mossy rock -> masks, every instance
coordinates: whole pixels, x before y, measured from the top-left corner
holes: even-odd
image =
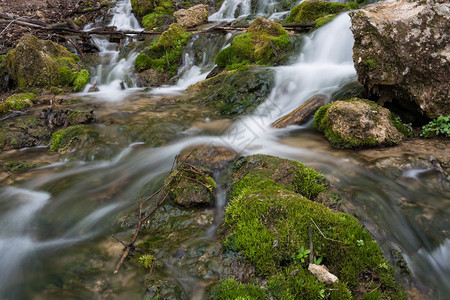
[[[231,70],[241,68],[249,64],[276,65],[286,60],[288,54],[292,49],[292,44],[286,32],[280,24],[261,17],[258,17],[253,21],[248,29],[247,33],[234,37],[231,45],[220,52],[216,57],[215,62],[219,67]]]
[[[157,1],[149,0],[131,0],[131,4],[133,12],[139,17],[141,17],[149,13],[153,10],[155,6]]]
[[[286,23],[297,23],[316,22],[316,28],[329,22],[334,18],[335,14],[337,14],[350,9],[354,9],[358,7],[357,2],[340,3],[318,0],[307,0],[292,8],[289,16],[286,20]]]
[[[10,111],[14,111],[23,110],[27,108],[31,107],[36,100],[36,98],[35,94],[31,93],[20,93],[11,96],[7,98],[4,102],[0,103],[0,116],[7,114]]]
[[[23,161],[10,161],[5,163],[4,168],[3,166],[4,171],[15,172],[23,172],[29,169],[36,167],[36,165],[35,164]]]
[[[216,184],[209,169],[195,166],[181,161],[178,168],[171,173],[166,180],[168,184],[169,195],[175,204],[185,207],[202,206],[210,204],[213,201]]]
[[[175,19],[173,15],[174,10],[173,7],[173,2],[169,0],[163,0],[159,1],[155,1],[155,7],[150,11],[148,11],[142,19],[142,25],[146,30],[163,31],[168,28],[170,24],[174,23]]]
[[[177,74],[178,68],[182,61],[181,56],[187,41],[191,38],[191,34],[186,32],[182,27],[176,24],[172,24],[167,31],[166,31],[157,39],[143,52],[138,55],[135,60],[135,66],[138,71],[141,72],[148,69],[153,69],[163,74],[167,74],[169,78],[174,76]]]
[[[243,71],[235,72],[225,71],[216,76],[201,82],[189,89],[192,91],[198,91],[193,100],[206,105],[221,115],[229,116],[240,115],[250,112],[266,99],[270,93],[274,85],[275,77],[273,70],[266,68],[252,68]]]
[[[354,148],[384,146],[388,146],[397,144],[403,139],[403,135],[394,127],[390,111],[378,105],[374,102],[365,99],[353,98],[346,101],[337,101],[326,106],[321,107],[316,113],[314,117],[314,125],[319,131],[323,133],[333,146],[337,148]]]
[[[392,268],[383,257],[381,249],[368,232],[350,215],[333,211],[323,205],[307,199],[304,195],[314,196],[313,190],[324,190],[322,175],[296,162],[264,155],[254,155],[236,161],[230,169],[233,180],[224,222],[225,240],[226,251],[237,252],[250,264],[255,267],[256,275],[262,276],[264,284],[264,293],[260,293],[255,287],[243,286],[234,282],[224,281],[217,287],[212,289],[211,298],[215,299],[215,291],[225,284],[237,293],[226,292],[246,300],[253,293],[259,295],[255,299],[275,298],[280,299],[319,299],[326,290],[331,289],[330,299],[342,299],[363,298],[375,289],[379,290],[378,299],[406,299],[404,292],[394,279]],[[307,270],[308,258],[303,261],[296,259],[301,248],[309,249],[310,239],[313,243],[315,256],[323,258],[323,264],[331,268],[333,273],[339,278],[339,282],[330,287],[319,281]],[[286,167],[296,171],[293,176],[290,171],[283,171]],[[259,281],[255,276],[253,280]],[[233,299],[225,297],[220,299]]]
[[[16,48],[8,52],[4,60],[7,71],[9,75],[20,89],[29,89],[35,87],[45,87],[49,88],[53,86],[60,87],[73,87],[77,91],[82,89],[89,79],[89,73],[85,70],[81,70],[79,63],[79,58],[60,45],[49,40],[40,40],[31,35],[26,35],[20,39]]]
[[[40,145],[48,140],[51,134],[43,119],[33,116],[27,115],[23,115],[0,122],[0,149],[18,149],[26,147],[32,147]]]
[[[90,125],[74,125],[57,131],[52,134],[50,150],[53,151],[63,151],[68,149],[68,148],[78,144],[80,146],[79,144],[85,145],[91,143],[99,137],[99,133]]]

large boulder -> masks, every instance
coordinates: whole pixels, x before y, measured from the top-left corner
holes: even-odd
[[[185,28],[193,27],[204,23],[208,21],[208,6],[203,4],[199,4],[188,9],[181,9],[177,11],[173,14],[176,19],[177,23],[181,26]]]
[[[2,63],[6,68],[9,75],[19,88],[24,89],[36,87],[45,87],[58,86],[65,87],[72,86],[76,92],[82,89],[89,79],[89,74],[87,70],[82,70],[78,63],[79,58],[60,45],[49,40],[40,40],[31,35],[27,35],[21,38],[16,48],[8,52]]]
[[[393,101],[403,107],[411,107],[411,101],[416,103],[420,112],[430,118],[450,114],[449,91],[448,77],[450,73],[450,43],[448,35],[448,25],[450,21],[450,5],[447,0],[411,1],[401,0],[396,2],[380,3],[367,6],[360,10],[350,13],[352,24],[351,28],[355,38],[353,58],[359,81],[374,93],[380,96],[380,102]]]
[[[315,115],[314,119],[314,123],[320,132],[323,132],[332,145],[337,148],[349,148],[375,146],[384,146],[397,144],[402,140],[403,136],[393,125],[392,116],[389,110],[378,105],[371,101],[363,99],[354,98],[347,101],[338,101],[320,108]]]

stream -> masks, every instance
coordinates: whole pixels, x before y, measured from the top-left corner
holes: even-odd
[[[271,123],[299,106],[312,96],[318,94],[331,95],[357,79],[352,59],[353,36],[349,28],[350,19],[345,12],[325,26],[303,37],[301,54],[290,65],[275,67],[275,86],[266,100],[251,114],[235,120],[200,120],[178,135],[176,140],[159,147],[147,147],[141,143],[121,144],[119,154],[108,160],[83,162],[59,161],[29,171],[9,185],[0,184],[0,299],[152,299],[144,290],[142,273],[131,266],[124,266],[117,276],[112,272],[123,247],[110,237],[114,232],[127,241],[132,231],[121,232],[120,221],[138,206],[137,195],[150,193],[158,188],[170,170],[175,156],[188,146],[201,144],[226,146],[244,155],[262,153],[297,160],[322,172],[342,196],[343,208],[356,215],[381,245],[388,259],[392,259],[391,249],[398,250],[409,265],[414,286],[434,299],[445,299],[450,292],[450,240],[441,234],[448,231],[450,208],[450,188],[438,180],[438,173],[426,167],[428,148],[410,145],[412,151],[349,151],[333,149],[323,137],[310,128],[310,124],[280,129],[270,127]],[[192,41],[183,55],[183,64],[174,85],[145,90],[126,78],[138,53],[130,52],[126,58],[119,55],[119,46],[100,37],[92,38],[100,49],[100,64],[90,72],[95,74],[83,92],[71,96],[84,101],[97,103],[99,115],[128,111],[158,101],[164,96],[181,97],[187,87],[204,79],[214,67],[214,53],[229,45],[232,35],[211,37],[211,48],[205,49],[200,62],[193,60]],[[246,17],[251,14],[276,18],[281,12],[274,9],[277,0],[258,1],[258,7],[251,7],[251,0],[225,0],[218,12],[210,16],[210,21],[220,21]],[[204,299],[207,280],[197,278],[177,265],[174,259],[166,257],[164,275],[180,286],[182,299]],[[187,248],[204,243],[208,249],[217,241],[215,233],[224,209],[225,195],[221,192],[216,203],[216,219],[210,227],[183,241]],[[111,24],[121,29],[143,30],[132,14],[130,1],[124,0],[112,9]],[[40,157],[45,155],[46,148],[29,148],[0,155],[0,159],[20,157]],[[394,176],[382,167],[392,160],[405,162],[406,169]],[[442,141],[444,154],[450,147],[449,141]],[[95,93],[87,93],[94,83],[100,90]],[[123,115],[124,122],[132,122],[130,115]],[[122,46],[132,41],[131,36]]]

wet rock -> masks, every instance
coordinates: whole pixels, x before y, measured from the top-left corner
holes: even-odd
[[[186,162],[195,166],[200,167],[206,167],[212,171],[222,170],[230,163],[240,156],[233,150],[229,148],[224,146],[206,145],[199,145],[186,148],[180,154],[178,161],[181,162]]]
[[[301,125],[305,123],[311,119],[316,111],[322,106],[326,104],[328,100],[328,97],[324,95],[315,95],[307,100],[306,102],[290,113],[280,118],[271,125],[276,128],[284,128],[291,125]]]
[[[168,74],[159,72],[157,70],[153,69],[144,70],[144,71],[137,74],[137,84],[138,86],[142,86],[157,87],[167,83],[169,79]]]
[[[211,173],[207,168],[197,167],[186,162],[183,162],[179,164],[178,168],[171,173],[166,180],[168,184],[169,195],[175,204],[185,207],[202,206],[210,204],[214,198],[214,192],[216,185]]]
[[[450,6],[446,0],[422,1],[402,1],[379,3],[367,6],[360,10],[350,13],[352,24],[351,28],[355,38],[353,58],[359,81],[372,92],[380,96],[380,103],[391,102],[402,107],[409,107],[414,106],[416,110],[430,118],[450,114],[448,75],[450,71],[450,54],[448,30]]]
[[[80,124],[87,124],[92,123],[95,119],[94,112],[93,110],[89,111],[72,111],[68,109],[56,110],[52,108],[42,110],[39,116],[42,119],[44,119],[50,130],[60,127],[65,127]]]
[[[156,1],[142,0],[131,0],[131,4],[133,11],[137,16],[141,17],[147,14],[151,13],[155,6]]]
[[[64,47],[49,40],[40,40],[31,35],[27,35],[21,38],[16,48],[8,52],[4,60],[7,71],[10,76],[19,88],[25,89],[35,87],[42,87],[61,86],[65,87],[72,86],[75,90],[79,90],[89,81],[89,73],[78,65],[79,58],[75,55],[71,53]]]
[[[214,77],[205,80],[189,88],[188,91],[198,92],[192,100],[192,101],[207,105],[217,112],[221,115],[239,115],[250,112],[259,104],[266,99],[273,87],[275,77],[272,69],[264,68],[251,68],[247,70],[234,73],[229,71],[225,71]],[[211,93],[212,89],[216,92]]]
[[[4,168],[3,166],[4,171],[15,172],[22,172],[33,168],[37,166],[35,164],[23,161],[10,161],[5,163]]]
[[[393,145],[397,144],[402,140],[403,136],[392,124],[391,113],[386,109],[368,100],[354,98],[347,101],[337,101],[318,110],[314,118],[314,123],[318,130],[324,133],[326,137],[335,148],[348,148],[389,145]]]
[[[190,9],[181,9],[175,12],[174,15],[179,25],[185,28],[193,27],[207,22],[208,18],[208,5],[201,4],[188,8]]]
[[[296,6],[291,10],[290,14],[286,20],[287,23],[295,23],[314,22],[318,22],[318,19],[327,16],[339,13],[349,9],[349,7],[345,4],[326,1],[312,0],[306,0]]]

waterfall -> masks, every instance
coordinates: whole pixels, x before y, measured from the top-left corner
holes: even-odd
[[[127,37],[122,45],[108,41],[105,37],[93,36],[92,41],[99,49],[99,56],[100,62],[96,68],[90,71],[93,75],[91,79],[91,83],[86,86],[84,90],[84,95],[95,85],[99,90],[94,93],[90,93],[87,95],[106,101],[120,101],[133,91],[128,88],[136,87],[130,75],[130,82],[126,80],[132,67],[134,66],[134,61],[138,53],[132,52],[127,55],[127,57],[120,58],[119,53],[121,49],[119,47],[124,46],[134,39],[132,36]],[[133,14],[130,0],[122,0],[117,2],[115,6],[109,11],[113,16],[108,26],[114,26],[118,30],[142,31],[143,29]],[[93,29],[92,24],[88,24],[84,30],[88,31]]]

